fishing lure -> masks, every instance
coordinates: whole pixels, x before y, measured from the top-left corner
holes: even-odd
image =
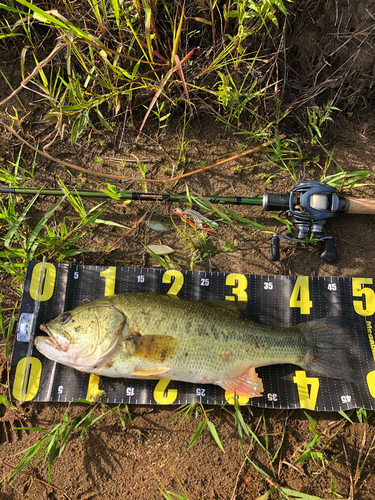
[[[173,211],[174,214],[178,216],[183,220],[189,225],[199,230],[206,231],[213,234],[218,225],[216,222],[212,221],[198,212],[192,209],[187,209],[183,211],[183,210],[179,208],[175,208]]]

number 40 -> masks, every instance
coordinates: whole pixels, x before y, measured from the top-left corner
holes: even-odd
[[[290,298],[290,304],[289,304],[291,308],[300,308],[301,314],[310,314],[311,309],[313,305],[310,299],[309,281],[309,277],[305,276],[297,277],[295,285],[292,294]]]

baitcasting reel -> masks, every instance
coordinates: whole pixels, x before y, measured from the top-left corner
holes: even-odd
[[[324,236],[323,231],[323,227],[327,219],[333,217],[338,213],[347,211],[347,206],[346,199],[337,195],[335,189],[323,183],[312,181],[304,181],[297,184],[291,192],[289,196],[277,194],[266,193],[263,197],[263,210],[268,211],[289,209],[288,215],[296,229],[296,235],[291,234],[287,236],[279,235],[273,235],[271,243],[270,260],[275,261],[280,260],[280,238],[284,238],[298,242],[310,237],[310,236],[319,241],[324,241],[324,249],[321,255],[322,260],[328,262],[333,262],[337,257],[334,240],[331,236]]]

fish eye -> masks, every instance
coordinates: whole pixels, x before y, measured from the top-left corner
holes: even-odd
[[[63,313],[60,317],[59,321],[60,321],[61,324],[65,324],[71,319],[71,315],[68,313]]]

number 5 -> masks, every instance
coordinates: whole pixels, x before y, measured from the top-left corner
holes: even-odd
[[[352,287],[353,297],[359,297],[359,300],[353,300],[353,306],[356,313],[362,316],[372,316],[375,312],[375,291],[371,288],[365,287],[361,288],[363,284],[373,284],[373,278],[352,278]],[[365,308],[363,305],[363,296],[365,299]]]

